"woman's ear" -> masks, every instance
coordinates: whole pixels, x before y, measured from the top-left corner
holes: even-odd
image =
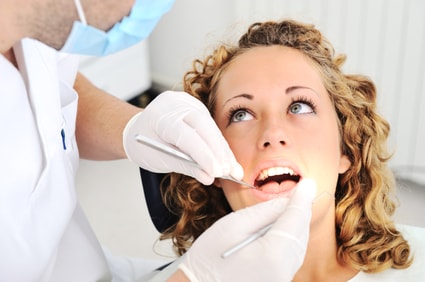
[[[344,173],[349,169],[351,165],[351,161],[349,159],[346,155],[342,155],[340,159],[339,168],[338,172],[340,173],[338,174],[342,174]]]

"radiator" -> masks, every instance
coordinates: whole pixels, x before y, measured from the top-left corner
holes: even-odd
[[[333,44],[337,52],[347,54],[348,58],[344,68],[348,72],[365,74],[373,79],[378,89],[378,105],[381,113],[390,122],[391,130],[389,145],[394,154],[390,164],[397,176],[425,183],[425,23],[425,1],[419,0],[375,0],[371,1],[363,0],[350,1],[330,0],[270,0],[266,1],[250,0],[234,0],[233,5],[233,10],[237,19],[242,22],[251,23],[255,20],[290,18],[315,24]]]

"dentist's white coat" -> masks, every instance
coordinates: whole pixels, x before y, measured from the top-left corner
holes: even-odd
[[[0,281],[80,281],[112,280],[102,250],[77,202],[74,184],[74,179],[78,164],[78,152],[74,133],[76,120],[77,96],[73,88],[79,58],[61,54],[33,40],[25,39],[14,47],[21,74],[4,57],[0,55],[0,212]],[[62,139],[62,129],[65,134]]]

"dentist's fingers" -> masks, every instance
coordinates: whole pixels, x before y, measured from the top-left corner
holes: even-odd
[[[284,213],[278,218],[272,228],[267,234],[267,236],[276,236],[281,237],[294,238],[294,242],[297,242],[305,248],[308,240],[310,220],[311,220],[313,202],[315,198],[317,188],[313,179],[304,179],[299,182],[290,200],[289,201]]]
[[[143,168],[151,171],[164,173],[173,172],[181,173],[195,178],[204,184],[208,185],[212,183],[215,178],[230,174],[240,180],[243,176],[243,170],[236,160],[226,141],[211,116],[207,108],[199,100],[184,92],[167,91],[157,96],[145,109],[130,120],[123,133],[123,144],[128,158]],[[141,134],[160,143],[173,146],[190,156],[199,166],[194,165],[176,158],[157,151],[148,146],[138,143],[135,139],[136,134]]]
[[[231,175],[240,181],[243,177],[244,172],[241,166],[237,161],[227,142],[218,128],[214,120],[209,116],[204,116],[200,117],[192,113],[185,116],[185,121],[191,128],[195,128],[199,136],[205,144],[207,149],[211,152],[213,156],[219,165],[221,170],[221,175],[216,175],[216,177]],[[201,167],[207,166],[208,159],[204,158],[201,153],[200,155],[193,155],[194,160],[198,162]],[[202,151],[198,151],[199,154]]]

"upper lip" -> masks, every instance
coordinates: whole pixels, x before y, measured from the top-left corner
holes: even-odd
[[[264,180],[270,179],[270,177],[275,176],[275,180],[279,180],[279,176],[288,176],[292,180],[297,182],[303,177],[298,167],[293,163],[289,161],[285,160],[274,160],[272,161],[267,161],[260,163],[254,171],[252,182],[256,186],[260,186],[264,184]]]

